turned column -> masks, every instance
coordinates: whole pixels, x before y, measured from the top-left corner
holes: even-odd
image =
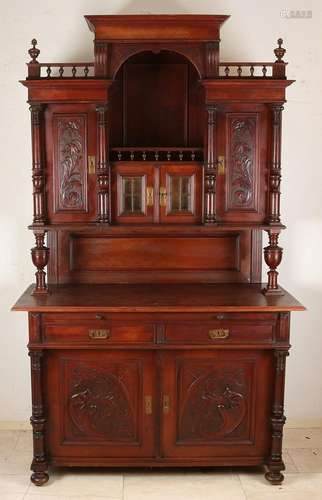
[[[45,452],[45,424],[46,422],[44,414],[43,394],[42,387],[42,367],[43,351],[31,350],[30,349],[29,354],[31,361],[31,381],[32,403],[32,416],[30,420],[33,430],[33,460],[31,466],[32,473],[31,480],[35,485],[40,486],[47,482],[49,478],[47,473],[48,465]]]
[[[97,115],[97,176],[98,199],[97,202],[97,222],[104,223],[110,223],[110,169],[108,157],[108,142],[107,119],[107,105],[105,104],[96,107]]]
[[[214,135],[215,131],[216,107],[213,105],[206,105],[207,117],[207,140],[206,159],[204,171],[204,224],[211,224],[216,223],[216,160]]]
[[[263,289],[263,293],[267,295],[274,294],[282,294],[284,293],[280,288],[278,284],[278,274],[277,269],[282,259],[283,250],[278,244],[278,240],[280,231],[271,229],[267,231],[269,238],[269,245],[264,248],[264,258],[266,263],[269,268],[268,274],[268,282],[266,288]]]
[[[268,214],[268,223],[272,225],[276,224],[280,224],[280,194],[281,172],[281,142],[282,120],[282,115],[283,105],[280,103],[270,103],[270,107],[272,118],[272,134],[271,157],[269,180],[269,191]]]
[[[36,278],[36,285],[32,293],[34,295],[42,295],[48,293],[48,287],[46,281],[46,273],[44,270],[48,263],[49,257],[49,249],[45,245],[45,230],[41,229],[34,229],[34,233],[36,241],[36,246],[31,249],[32,260],[34,265],[37,269],[35,274]]]
[[[33,194],[33,224],[44,224],[46,220],[45,185],[44,164],[43,139],[43,126],[44,118],[43,120],[44,105],[30,105],[31,119],[32,156],[32,172]]]
[[[284,415],[284,398],[285,376],[285,372],[286,358],[289,354],[287,350],[274,350],[275,362],[275,376],[274,397],[271,421],[272,431],[272,438],[271,451],[267,465],[268,471],[265,475],[266,479],[273,484],[281,484],[284,479],[284,475],[280,472],[286,469],[282,459],[282,447],[283,429],[286,419]]]

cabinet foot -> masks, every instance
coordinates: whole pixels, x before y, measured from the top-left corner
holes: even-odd
[[[45,472],[33,472],[31,476],[31,482],[37,486],[41,486],[45,484],[49,479],[49,475]]]
[[[284,478],[284,475],[279,471],[269,470],[265,475],[266,480],[270,482],[273,485],[279,485],[283,482]]]

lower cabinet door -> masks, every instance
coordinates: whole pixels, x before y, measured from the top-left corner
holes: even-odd
[[[79,462],[83,459],[88,465],[92,459],[115,457],[153,457],[155,447],[154,439],[155,399],[155,373],[153,353],[133,351],[95,351],[68,350],[47,352],[45,376],[45,394],[48,418],[48,435],[47,442],[49,457],[70,457],[70,463]]]
[[[272,354],[268,351],[198,351],[170,351],[162,353],[162,433],[161,444],[163,456],[174,459],[204,460],[208,458],[214,462],[219,461],[221,465],[239,463],[258,463],[270,452],[270,422],[273,380],[272,365]]]

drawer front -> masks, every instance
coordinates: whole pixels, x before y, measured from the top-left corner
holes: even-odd
[[[179,343],[212,345],[222,343],[270,343],[274,341],[274,325],[267,323],[247,323],[239,322],[223,321],[221,322],[211,322],[176,324],[170,324],[166,326],[166,343],[172,343],[179,344]]]
[[[113,345],[157,344],[161,347],[165,344],[188,345],[249,344],[269,344],[274,342],[277,319],[277,314],[266,314],[234,313],[216,314],[168,313],[146,314],[136,313],[126,314],[117,313],[113,314],[77,313],[47,313],[42,316],[42,341],[50,343],[80,343],[91,345]]]
[[[44,341],[57,343],[61,342],[68,343],[81,343],[104,344],[108,345],[113,344],[141,344],[154,342],[154,326],[151,324],[131,324],[100,321],[102,322],[95,322],[91,322],[66,324],[62,323],[58,325],[56,324],[45,324],[44,329]]]

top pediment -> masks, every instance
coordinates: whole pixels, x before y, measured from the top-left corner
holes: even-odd
[[[95,40],[110,41],[157,41],[179,41],[195,42],[218,41],[220,37],[220,31],[221,25],[231,16],[225,15],[86,15],[85,17],[90,29],[95,35]]]

